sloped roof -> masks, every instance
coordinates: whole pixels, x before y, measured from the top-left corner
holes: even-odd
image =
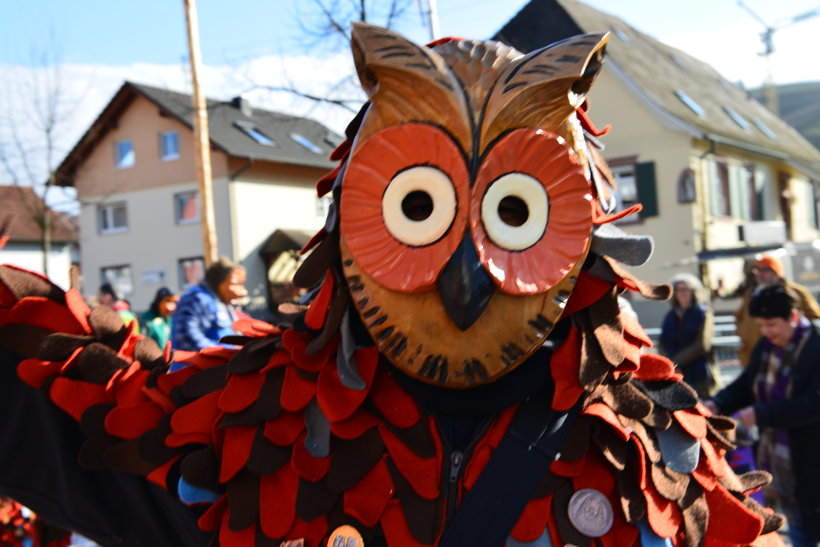
[[[612,35],[607,46],[607,63],[633,83],[636,91],[660,110],[676,119],[680,127],[696,136],[787,159],[803,162],[816,169],[820,166],[820,152],[794,129],[753,98],[750,93],[725,79],[709,65],[636,29],[617,17],[597,10],[575,0],[532,0],[493,37],[523,51],[530,51],[579,33],[611,31]],[[675,93],[683,92],[703,109],[701,115],[694,112]],[[747,122],[745,128],[735,121],[732,112]]]
[[[4,224],[9,215],[13,215],[8,230],[9,242],[29,242],[40,241],[42,237],[42,231],[39,224],[35,219],[35,215],[42,215],[46,208],[44,202],[34,191],[31,187],[23,187],[11,185],[0,185],[0,224]],[[58,212],[48,209],[52,224],[52,241],[56,243],[77,242],[78,238],[78,228],[72,217],[68,217]]]
[[[249,111],[241,108],[238,100],[226,101],[207,99],[209,134],[211,144],[231,156],[256,160],[316,167],[332,168],[336,165],[328,159],[329,154],[344,139],[325,126],[311,119],[250,107]],[[177,119],[188,127],[193,128],[193,112],[191,95],[176,92],[126,81],[85,134],[66,157],[58,169],[58,182],[64,186],[73,185],[74,172],[108,130],[116,124],[116,120],[137,96],[143,96],[158,106],[164,114]],[[255,129],[272,140],[274,145],[261,144],[247,133],[242,127]],[[307,139],[309,147],[297,141],[301,138]]]

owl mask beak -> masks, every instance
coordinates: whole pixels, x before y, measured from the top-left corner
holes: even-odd
[[[466,331],[482,314],[490,300],[495,289],[495,285],[482,266],[469,233],[466,233],[459,246],[443,270],[437,282],[439,294],[443,305],[449,316],[462,331]]]

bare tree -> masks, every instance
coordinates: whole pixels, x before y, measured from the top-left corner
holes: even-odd
[[[61,71],[57,49],[51,46],[34,57],[30,68],[18,67],[16,77],[4,77],[4,88],[0,94],[0,171],[8,181],[20,189],[20,201],[26,209],[24,213],[34,220],[41,229],[41,245],[43,256],[43,273],[48,276],[48,259],[51,254],[53,222],[57,216],[48,204],[52,202],[54,192],[58,190],[57,167],[63,153],[59,147],[76,105],[69,97]],[[32,187],[41,199],[33,200],[23,187]]]
[[[349,46],[351,23],[355,21],[367,22],[391,29],[408,21],[413,7],[418,0],[310,0],[306,2],[295,2],[293,6],[297,9],[296,20],[299,30],[299,40],[310,53],[333,53],[346,50]],[[286,83],[279,85],[266,85],[254,80],[253,76],[246,75],[244,79],[248,82],[247,92],[259,91],[278,92],[285,92],[310,101],[332,105],[353,113],[357,112],[361,106],[363,99],[351,62],[349,74],[331,84],[322,92],[308,91],[305,86],[293,81],[285,74]]]

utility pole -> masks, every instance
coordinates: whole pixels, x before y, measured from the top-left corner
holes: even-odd
[[[437,0],[417,0],[424,24],[428,27],[430,35],[429,37],[431,42],[439,38],[441,34],[440,29],[437,6]]]
[[[184,4],[192,79],[193,91],[192,97],[193,109],[193,120],[200,206],[204,261],[206,269],[218,259],[217,250],[212,179],[209,132],[206,99],[200,87],[199,72],[201,65],[201,53],[199,43],[198,19],[195,0],[184,0]]]

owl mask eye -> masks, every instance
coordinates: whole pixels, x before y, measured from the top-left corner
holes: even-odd
[[[448,176],[437,168],[426,166],[415,166],[402,171],[391,180],[386,189],[382,201],[382,213],[387,231],[396,239],[406,245],[416,247],[428,245],[436,242],[445,234],[452,224],[457,210],[457,202],[455,190]]]
[[[519,129],[507,134],[492,146],[482,160],[472,192],[470,219],[473,242],[482,264],[501,291],[511,295],[539,294],[555,286],[587,252],[592,225],[591,197],[588,182],[574,153],[561,137],[541,130]]]
[[[365,272],[377,282],[388,289],[409,292],[429,291],[435,287],[436,280],[466,231],[469,184],[465,160],[459,148],[445,132],[431,125],[410,123],[381,130],[368,138],[354,153],[346,170],[341,203],[341,231],[354,256]]]
[[[512,173],[502,176],[489,185],[481,203],[481,217],[488,236],[498,246],[514,252],[529,248],[540,240],[546,229],[548,218],[548,195],[539,181],[528,175],[521,173]]]

